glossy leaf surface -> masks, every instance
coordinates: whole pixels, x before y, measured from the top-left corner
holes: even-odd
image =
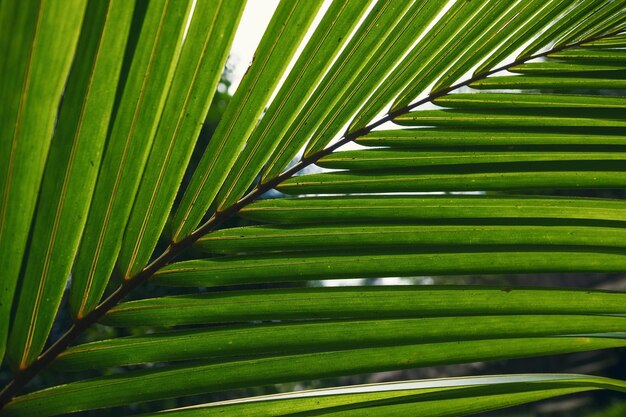
[[[186,409],[173,410],[163,415],[179,417],[204,417],[216,412],[226,416],[234,415],[250,417],[257,416],[281,416],[313,409],[320,415],[347,416],[359,415],[376,416],[380,415],[401,417],[416,412],[435,417],[451,417],[469,413],[491,410],[554,396],[601,388],[607,388],[622,392],[623,388],[619,381],[578,375],[560,375],[538,374],[532,375],[488,376],[484,377],[412,381],[315,390],[250,398],[246,400],[234,400],[203,407],[190,407]]]
[[[626,294],[618,292],[500,287],[458,286],[368,286],[370,287],[286,288],[273,290],[239,291],[166,297],[133,301],[121,304],[110,311],[104,319],[105,323],[117,326],[167,326],[210,323],[265,321],[276,320],[363,319],[458,316],[464,315],[561,314],[624,314]]]
[[[587,337],[547,337],[535,339],[497,339],[486,341],[450,342],[422,345],[406,345],[376,348],[368,348],[237,361],[215,364],[175,367],[151,371],[130,372],[123,375],[97,378],[68,384],[16,398],[3,412],[9,417],[32,413],[45,417],[60,413],[113,406],[138,401],[147,401],[243,387],[258,386],[264,384],[335,376],[379,370],[403,369],[447,363],[469,362],[545,354],[565,353],[626,346],[626,339],[593,338]]]
[[[238,212],[241,217],[263,222],[283,224],[384,223],[395,222],[408,223],[426,220],[465,219],[494,219],[503,218],[517,219],[526,218],[530,219],[575,220],[626,221],[626,203],[618,200],[581,198],[577,199],[516,196],[487,197],[475,196],[364,196],[360,197],[328,197],[277,199],[259,201]]]
[[[284,71],[321,4],[320,0],[298,0],[289,2],[281,2],[274,15],[256,51],[256,56],[230,103],[229,108],[222,118],[185,193],[180,204],[173,217],[173,241],[179,241],[194,230],[213,201],[230,169],[234,165],[236,156],[242,149],[255,126]]]
[[[3,275],[0,285],[0,361],[4,356],[13,301],[45,164],[52,137],[57,111],[78,39],[85,9],[85,2],[62,3],[32,0],[25,3],[15,2],[1,2],[0,7],[0,46],[5,55],[1,65],[2,75],[0,83],[3,104],[0,110],[0,121],[2,128],[2,139],[0,145],[0,268]]]
[[[190,11],[191,1],[169,1],[162,2],[149,2],[136,48],[121,97],[120,105],[111,129],[109,143],[104,154],[101,168],[80,247],[75,261],[70,298],[70,307],[74,316],[80,318],[96,307],[103,294],[115,264],[122,242],[122,238],[159,120],[180,52],[185,23]]]
[[[117,265],[124,278],[128,279],[139,272],[148,262],[160,236],[172,206],[194,146],[220,78],[234,33],[246,2],[219,2],[204,1],[197,4],[186,41],[172,82],[171,91],[164,106],[163,114],[137,195],[125,232]]]

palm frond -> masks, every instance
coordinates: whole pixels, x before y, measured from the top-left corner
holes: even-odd
[[[0,394],[0,416],[48,416],[256,386],[390,370],[626,347],[625,292],[615,291],[449,285],[327,287],[325,280],[450,275],[449,282],[463,282],[459,275],[477,274],[625,272],[626,203],[619,199],[553,196],[557,190],[571,194],[626,187],[625,46],[625,0],[436,1],[283,1],[278,6],[248,70],[214,132],[188,185],[182,185],[246,2],[158,0],[147,3],[115,0],[66,3],[31,0],[27,6],[15,0],[0,3],[0,43],[9,54],[2,66],[2,131],[7,140],[0,141],[0,266],[4,275],[0,292],[0,359],[4,356],[6,334],[10,332],[6,360],[14,377]],[[222,415],[460,416],[588,390],[625,391],[624,381],[570,374],[538,374],[431,380],[290,393],[166,411],[163,415],[189,416]],[[21,395],[21,389],[46,367],[57,373],[96,370],[98,374]],[[75,322],[64,335],[48,340],[59,310],[68,308]],[[126,297],[148,280],[159,290],[149,298],[129,301]],[[80,338],[97,323],[110,329],[112,335],[96,341]],[[294,198],[263,199],[273,189]],[[162,296],[165,287],[176,287],[183,295]],[[143,326],[159,330],[141,335]]]

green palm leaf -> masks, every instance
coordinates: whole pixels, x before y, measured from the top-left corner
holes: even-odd
[[[209,403],[221,391],[423,367],[622,348],[626,346],[626,293],[588,288],[559,289],[510,285],[510,274],[620,274],[626,270],[626,203],[621,198],[591,198],[621,193],[626,185],[625,51],[625,0],[475,1],[281,1],[261,39],[254,58],[205,147],[198,139],[215,95],[246,4],[228,1],[85,1],[62,6],[55,0],[21,2],[9,0],[0,3],[0,44],[7,53],[0,67],[2,139],[0,143],[0,341],[1,377],[12,374],[0,394],[0,416],[50,416],[110,407],[144,407],[177,416],[231,415],[256,416],[462,416],[564,395],[602,389],[625,392],[624,381],[570,374],[509,375],[418,381],[288,393]],[[388,277],[411,280],[408,286],[366,285]],[[498,280],[499,286],[470,285],[468,275],[491,275],[480,280]],[[195,395],[199,406],[179,409],[177,399]],[[329,287],[334,279],[351,279],[357,286]],[[277,191],[294,197],[264,198]],[[414,285],[432,281],[449,285]],[[70,327],[59,337],[56,327]]]
[[[70,299],[70,306],[74,316],[80,318],[95,308],[104,292],[121,246],[122,237],[153,139],[154,134],[172,78],[174,68],[180,54],[180,43],[191,5],[191,1],[165,1],[149,3],[139,38],[127,78],[123,86],[122,97],[112,125],[108,145],[103,157],[102,164],[79,251],[75,261]]]
[[[46,160],[52,137],[57,110],[80,32],[79,28],[83,19],[85,5],[78,1],[63,5],[53,2],[33,1],[26,4],[15,2],[4,2],[0,7],[0,44],[7,53],[2,65],[2,109],[0,115],[2,126],[2,139],[0,143],[0,193],[2,200],[0,208],[0,265],[3,275],[0,291],[0,358],[4,357],[14,295],[18,281],[22,259],[25,253],[29,227],[32,220]],[[66,14],[66,6],[70,12]]]
[[[360,319],[456,316],[464,315],[565,314],[624,314],[624,295],[616,292],[608,292],[505,287],[499,288],[456,286],[452,287],[426,286],[370,286],[366,287],[328,288],[306,288],[246,291],[234,291],[176,296],[146,299],[122,303],[109,311],[102,321],[106,324],[126,327],[139,326],[170,326],[196,324],[285,320]]]
[[[264,416],[291,416],[317,408],[317,415],[360,416],[404,416],[410,413],[439,417],[448,417],[464,415],[507,407],[559,395],[604,388],[622,391],[624,386],[619,381],[578,375],[539,375],[488,376],[484,377],[431,380],[385,384],[376,384],[339,389],[313,390],[280,395],[272,395],[244,400],[227,401],[210,406],[175,410],[160,415],[171,415],[183,417],[202,417],[217,412],[223,415]]]
[[[42,417],[86,409],[107,407],[139,401],[148,401],[176,396],[190,395],[213,391],[316,378],[329,377],[382,370],[403,369],[452,363],[575,352],[626,346],[626,339],[593,338],[587,337],[548,337],[542,338],[499,339],[479,341],[432,343],[424,345],[399,345],[388,347],[356,349],[242,360],[203,365],[174,366],[161,370],[139,371],[82,381],[59,386],[18,397],[3,411],[6,416],[34,414]]]
[[[208,330],[180,331],[99,341],[70,348],[57,359],[56,366],[65,370],[80,370],[94,368],[106,368],[124,365],[155,362],[169,362],[194,359],[213,359],[224,358],[277,356],[301,353],[408,344],[436,344],[428,349],[436,349],[439,342],[460,342],[474,340],[618,332],[624,329],[626,317],[568,315],[564,316],[544,316],[520,315],[516,316],[486,316],[425,318],[402,320],[342,321],[332,322],[254,326],[234,326],[226,330]]]
[[[121,2],[91,3],[86,11],[86,19],[84,23],[89,29],[82,32],[77,48],[75,59],[80,60],[80,65],[75,63],[70,73],[60,114],[44,174],[33,232],[36,237],[28,248],[29,257],[26,265],[13,328],[10,338],[8,355],[13,367],[25,369],[42,351],[62,297],[86,219],[106,138],[106,132],[116,91],[109,86],[118,82],[124,43],[129,29],[133,8]]]
[[[192,180],[174,216],[173,241],[179,241],[194,230],[212,203],[229,170],[235,164],[235,157],[242,149],[256,124],[281,76],[287,66],[307,28],[321,5],[319,0],[307,1],[281,2],[256,52],[259,58],[254,60],[232,101],[204,155]]]
[[[126,228],[118,261],[118,267],[124,277],[128,278],[136,274],[148,263],[171,209],[183,175],[215,91],[226,59],[228,50],[245,3],[223,2],[217,7],[210,2],[202,2],[196,6],[189,29],[188,40],[184,45],[171,87],[155,137],[153,145]]]
[[[260,201],[247,206],[239,212],[240,216],[256,221],[279,224],[362,223],[385,223],[389,224],[422,222],[430,220],[454,223],[467,219],[472,223],[483,221],[487,223],[489,219],[514,219],[519,223],[523,219],[534,219],[538,223],[543,219],[550,219],[551,222],[577,220],[581,225],[596,221],[626,221],[626,203],[619,200],[579,198],[562,198],[498,196],[362,196],[360,197],[329,197],[274,199]],[[389,133],[384,131],[384,135],[371,136],[371,140],[385,143],[398,139],[403,141],[414,136],[389,137]],[[417,136],[416,140],[421,141],[422,137]],[[464,134],[458,138],[464,140]]]

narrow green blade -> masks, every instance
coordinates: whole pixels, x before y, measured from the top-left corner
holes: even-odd
[[[174,74],[170,93],[164,106],[163,113],[126,228],[117,264],[120,273],[126,280],[138,273],[148,262],[164,227],[201,128],[206,116],[222,72],[234,34],[246,2],[202,1],[196,5],[179,63]]]
[[[134,7],[133,2],[115,1],[91,1],[87,8],[84,23],[64,97],[44,174],[33,232],[34,237],[28,250],[29,257],[26,262],[23,283],[9,344],[9,358],[15,369],[24,369],[42,352],[62,298],[78,246],[88,211],[105,142],[107,129],[115,96],[115,90],[110,85],[116,85],[119,77],[125,42],[127,38]]]
[[[446,3],[437,1],[420,1],[413,4],[406,13],[376,50],[371,51],[371,56],[365,66],[357,77],[351,79],[349,84],[344,86],[344,94],[334,105],[335,109],[327,113],[320,125],[305,148],[304,157],[308,156],[324,148],[341,130],[355,113],[355,109],[361,107],[370,95],[373,87],[385,81],[385,76],[407,52],[421,33],[419,29],[426,27],[443,7]]]
[[[431,417],[456,417],[513,406],[564,395],[594,390],[598,388],[549,388],[545,386],[534,389],[522,388],[517,392],[511,387],[496,390],[507,394],[495,394],[495,386],[489,386],[490,392],[483,388],[471,388],[449,389],[443,392],[417,393],[406,391],[381,394],[380,393],[356,396],[344,394],[340,388],[319,393],[325,397],[307,398],[313,394],[310,390],[299,393],[303,398],[276,395],[271,398],[256,397],[250,398],[248,402],[243,399],[199,406],[191,406],[169,411],[140,415],[144,417],[152,416],[157,417],[164,416],[197,417],[211,416],[218,412],[223,416],[267,417],[278,416],[297,416],[303,413],[314,413],[318,416],[348,417],[352,416],[381,417],[404,417],[410,415],[425,415]]]
[[[8,0],[0,2],[0,48],[3,52],[3,58],[0,64],[0,99],[2,103],[0,107],[0,212],[0,268],[2,275],[0,282],[0,363],[4,355],[13,301],[46,160],[51,141],[59,106],[78,39],[86,3],[81,1],[55,2],[32,0],[24,1]]]
[[[173,242],[179,241],[192,232],[206,213],[242,149],[245,145],[274,90],[322,3],[322,0],[297,0],[281,2],[261,40],[256,52],[256,56],[231,101],[206,149],[195,173],[173,217]]]
[[[534,315],[506,316],[493,316],[452,317],[387,320],[349,321],[296,324],[263,325],[229,328],[222,330],[198,330],[169,332],[99,341],[72,347],[59,356],[54,365],[57,369],[65,371],[78,371],[88,369],[105,369],[111,367],[143,363],[204,359],[221,360],[225,358],[275,356],[396,345],[546,336],[620,332],[626,328],[626,317],[571,315]]]
[[[626,152],[612,151],[608,149],[604,152],[600,151],[594,152],[581,149],[564,149],[563,151],[545,150],[538,149],[534,150],[515,149],[485,150],[478,148],[467,148],[461,151],[422,151],[383,149],[338,152],[318,160],[317,165],[324,168],[357,170],[368,169],[400,169],[426,166],[497,163],[552,161],[590,161],[594,160],[603,161],[626,161]]]
[[[536,89],[565,90],[588,89],[626,89],[626,78],[620,78],[611,79],[605,78],[581,78],[569,77],[547,76],[500,76],[498,77],[491,77],[476,81],[470,84],[471,87],[478,89]]]
[[[581,62],[587,62],[595,64],[603,64],[618,65],[623,69],[626,65],[626,51],[617,49],[615,50],[605,50],[583,48],[579,49],[571,49],[566,51],[556,52],[549,55],[550,58],[568,61]]]
[[[418,168],[401,172],[380,170],[317,174],[296,177],[285,181],[278,186],[278,190],[287,194],[329,194],[391,192],[432,192],[445,190],[450,191],[479,191],[490,190],[603,188],[622,188],[626,185],[625,166],[623,162],[601,161],[577,161],[573,162],[522,163],[462,165]]]
[[[613,23],[615,18],[620,18],[624,16],[625,4],[621,1],[614,1],[605,4],[604,7],[595,10],[593,15],[589,16],[579,25],[572,30],[565,36],[559,40],[556,46],[570,45],[595,36],[602,32],[608,26],[610,28]]]
[[[44,417],[63,413],[183,396],[284,382],[333,377],[377,371],[404,369],[444,364],[461,363],[586,351],[626,346],[626,339],[595,338],[589,337],[543,337],[535,338],[496,339],[481,341],[449,342],[359,349],[274,357],[215,364],[175,367],[146,371],[138,371],[66,384],[17,397],[2,410],[6,417],[33,415]]]
[[[554,145],[591,145],[595,146],[616,145],[626,145],[626,138],[621,135],[598,134],[590,131],[578,133],[562,132],[513,131],[509,129],[505,131],[472,129],[468,130],[445,128],[420,128],[416,129],[374,131],[357,139],[356,143],[366,146],[385,146],[403,148],[409,147],[428,148],[453,148],[471,146],[486,146],[543,145],[547,146]]]
[[[520,110],[516,109],[506,110],[491,110],[487,112],[479,110],[428,110],[412,112],[401,115],[394,119],[395,123],[405,126],[433,126],[490,128],[521,127],[533,128],[544,127],[564,127],[575,128],[584,127],[620,128],[626,126],[626,115],[623,110],[591,109],[570,109],[564,108],[542,109],[526,109]]]
[[[70,306],[73,317],[81,318],[95,307],[103,293],[112,271],[120,248],[124,230],[132,206],[172,77],[180,53],[182,37],[192,1],[188,0],[179,1],[168,0],[156,2],[149,2],[128,76],[112,128],[98,178],[83,237],[73,269],[70,296]]]
[[[517,3],[498,0],[487,2],[481,10],[459,26],[454,28],[455,32],[443,49],[433,56],[430,65],[420,69],[416,74],[412,74],[412,79],[394,101],[389,112],[398,110],[407,106],[426,90],[431,83],[435,82],[433,92],[441,89],[453,82],[461,75],[471,68],[470,62],[477,63],[483,56],[485,44],[489,43],[488,38],[502,26],[502,19],[507,19],[511,9],[513,14],[521,8],[530,6],[534,2]]]
[[[475,219],[530,219],[572,219],[572,221],[585,221],[598,220],[608,222],[626,222],[626,202],[618,200],[577,198],[556,198],[509,196],[505,197],[460,196],[365,196],[361,197],[326,197],[271,199],[258,201],[242,209],[238,214],[242,217],[262,222],[291,224],[348,223],[375,223],[412,222],[437,219]]]
[[[567,76],[576,76],[586,78],[591,78],[595,77],[602,78],[622,78],[626,77],[626,72],[623,66],[617,65],[604,64],[589,62],[578,62],[576,63],[568,62],[546,61],[544,62],[532,62],[513,66],[508,69],[509,72],[529,75],[548,76],[558,75],[562,77]]]
[[[584,43],[584,40],[599,40],[612,37],[612,36],[617,34],[623,29],[626,24],[626,9],[623,4],[620,11],[619,7],[614,13],[608,13],[605,19],[600,19],[594,26],[593,24],[589,25],[586,31],[577,38],[579,44]]]
[[[596,95],[552,94],[496,93],[461,93],[457,94],[451,94],[435,99],[433,103],[443,107],[466,109],[479,109],[486,108],[490,109],[507,108],[608,108],[621,109],[626,108],[626,97],[616,97]]]
[[[207,417],[218,413],[223,416],[265,417],[274,416],[296,416],[303,412],[313,412],[317,415],[332,416],[404,417],[408,415],[420,415],[432,417],[455,417],[512,406],[556,396],[598,389],[624,391],[623,381],[580,375],[556,374],[531,374],[525,375],[506,375],[411,381],[339,387],[239,399],[182,408],[146,416]]]
[[[458,30],[462,30],[465,24],[480,8],[485,2],[480,1],[476,2],[456,2],[434,26],[411,50],[405,58],[398,65],[381,85],[371,95],[350,124],[349,132],[354,132],[371,122],[375,116],[381,112],[409,83],[417,74],[421,74],[437,61],[440,53],[444,50],[448,42]]]
[[[407,225],[353,226],[340,224],[323,227],[258,226],[233,228],[214,232],[202,238],[197,242],[197,246],[204,251],[215,254],[237,254],[250,253],[318,251],[322,248],[326,251],[361,250],[365,248],[372,251],[385,250],[425,249],[443,248],[455,246],[505,245],[511,247],[564,245],[591,249],[595,246],[600,247],[626,248],[626,228],[563,226],[552,225],[548,226],[532,225],[527,226],[474,224],[470,225],[435,225],[417,226]]]
[[[539,247],[523,250],[509,249],[499,246],[484,246],[476,249],[464,247],[447,247],[445,251],[433,252],[426,249],[421,252],[405,254],[387,254],[384,250],[374,254],[364,251],[352,252],[346,251],[340,255],[326,253],[301,255],[297,253],[260,256],[237,256],[222,258],[178,262],[165,267],[154,276],[153,282],[158,285],[203,287],[260,283],[336,279],[427,276],[432,275],[453,275],[527,273],[594,272],[619,272],[626,267],[626,253],[612,249],[605,252],[572,248],[568,249]]]
[[[252,134],[224,183],[217,197],[218,210],[232,205],[243,195],[278,146],[287,144],[285,135],[287,130],[298,114],[339,51],[347,38],[346,34],[350,33],[370,4],[371,0],[344,1],[336,0],[329,7],[277,95]]]
[[[558,315],[603,314],[626,314],[626,294],[620,292],[534,288],[523,288],[472,286],[356,286],[352,287],[332,287],[290,288],[267,290],[218,292],[138,300],[120,304],[109,311],[103,320],[105,324],[116,326],[169,326],[214,323],[272,321],[277,320],[368,319],[440,317],[479,315],[510,315],[518,314],[531,315],[554,314]]]
[[[488,13],[484,14],[487,26],[479,32],[480,37],[472,44],[468,45],[464,35],[461,45],[453,53],[457,58],[452,67],[447,69],[437,81],[431,91],[435,92],[440,91],[450,86],[462,76],[490,55],[499,44],[511,44],[509,37],[513,34],[520,32],[546,3],[542,1],[527,1],[511,5],[504,14],[500,13],[500,16],[492,16]]]
[[[583,44],[582,46],[587,47],[614,47],[621,48],[626,47],[626,34],[622,34],[611,37],[609,37],[589,42]]]
[[[474,70],[474,76],[488,72],[521,47],[539,32],[555,21],[558,16],[567,8],[573,4],[576,0],[551,0],[544,3],[542,9],[538,11],[536,15],[523,26],[516,31],[506,42],[502,42],[492,54]]]
[[[327,115],[335,110],[339,99],[345,97],[351,93],[349,86],[358,79],[361,72],[368,68],[368,62],[376,59],[376,51],[386,44],[386,37],[389,36],[410,7],[413,12],[419,10],[421,6],[407,2],[378,2],[371,10],[329,70],[285,133],[277,149],[269,160],[262,174],[261,181],[266,181],[278,175],[293,159],[321,125]],[[432,0],[423,4],[433,5]]]
[[[518,61],[527,59],[541,50],[546,46],[553,43],[568,33],[574,28],[583,23],[598,10],[610,2],[606,0],[583,0],[575,4],[566,11],[564,15],[559,18],[555,23],[540,34],[528,45],[524,49],[517,57]]]

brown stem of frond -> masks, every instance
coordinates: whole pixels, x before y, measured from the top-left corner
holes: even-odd
[[[0,410],[5,406],[18,392],[42,370],[52,363],[57,356],[67,349],[74,340],[121,301],[134,289],[149,279],[159,270],[171,262],[200,238],[213,230],[240,210],[274,187],[335,150],[359,137],[369,133],[375,128],[424,104],[474,82],[528,61],[570,48],[579,46],[584,43],[615,35],[621,31],[611,33],[589,38],[576,43],[562,46],[502,66],[474,76],[467,80],[437,91],[418,101],[388,114],[384,117],[356,131],[345,135],[337,142],[301,160],[293,166],[271,180],[259,184],[245,196],[224,210],[216,213],[208,220],[189,235],[177,243],[173,243],[159,256],[137,274],[122,284],[92,311],[75,322],[68,331],[26,368],[17,372],[14,378],[0,393]]]

